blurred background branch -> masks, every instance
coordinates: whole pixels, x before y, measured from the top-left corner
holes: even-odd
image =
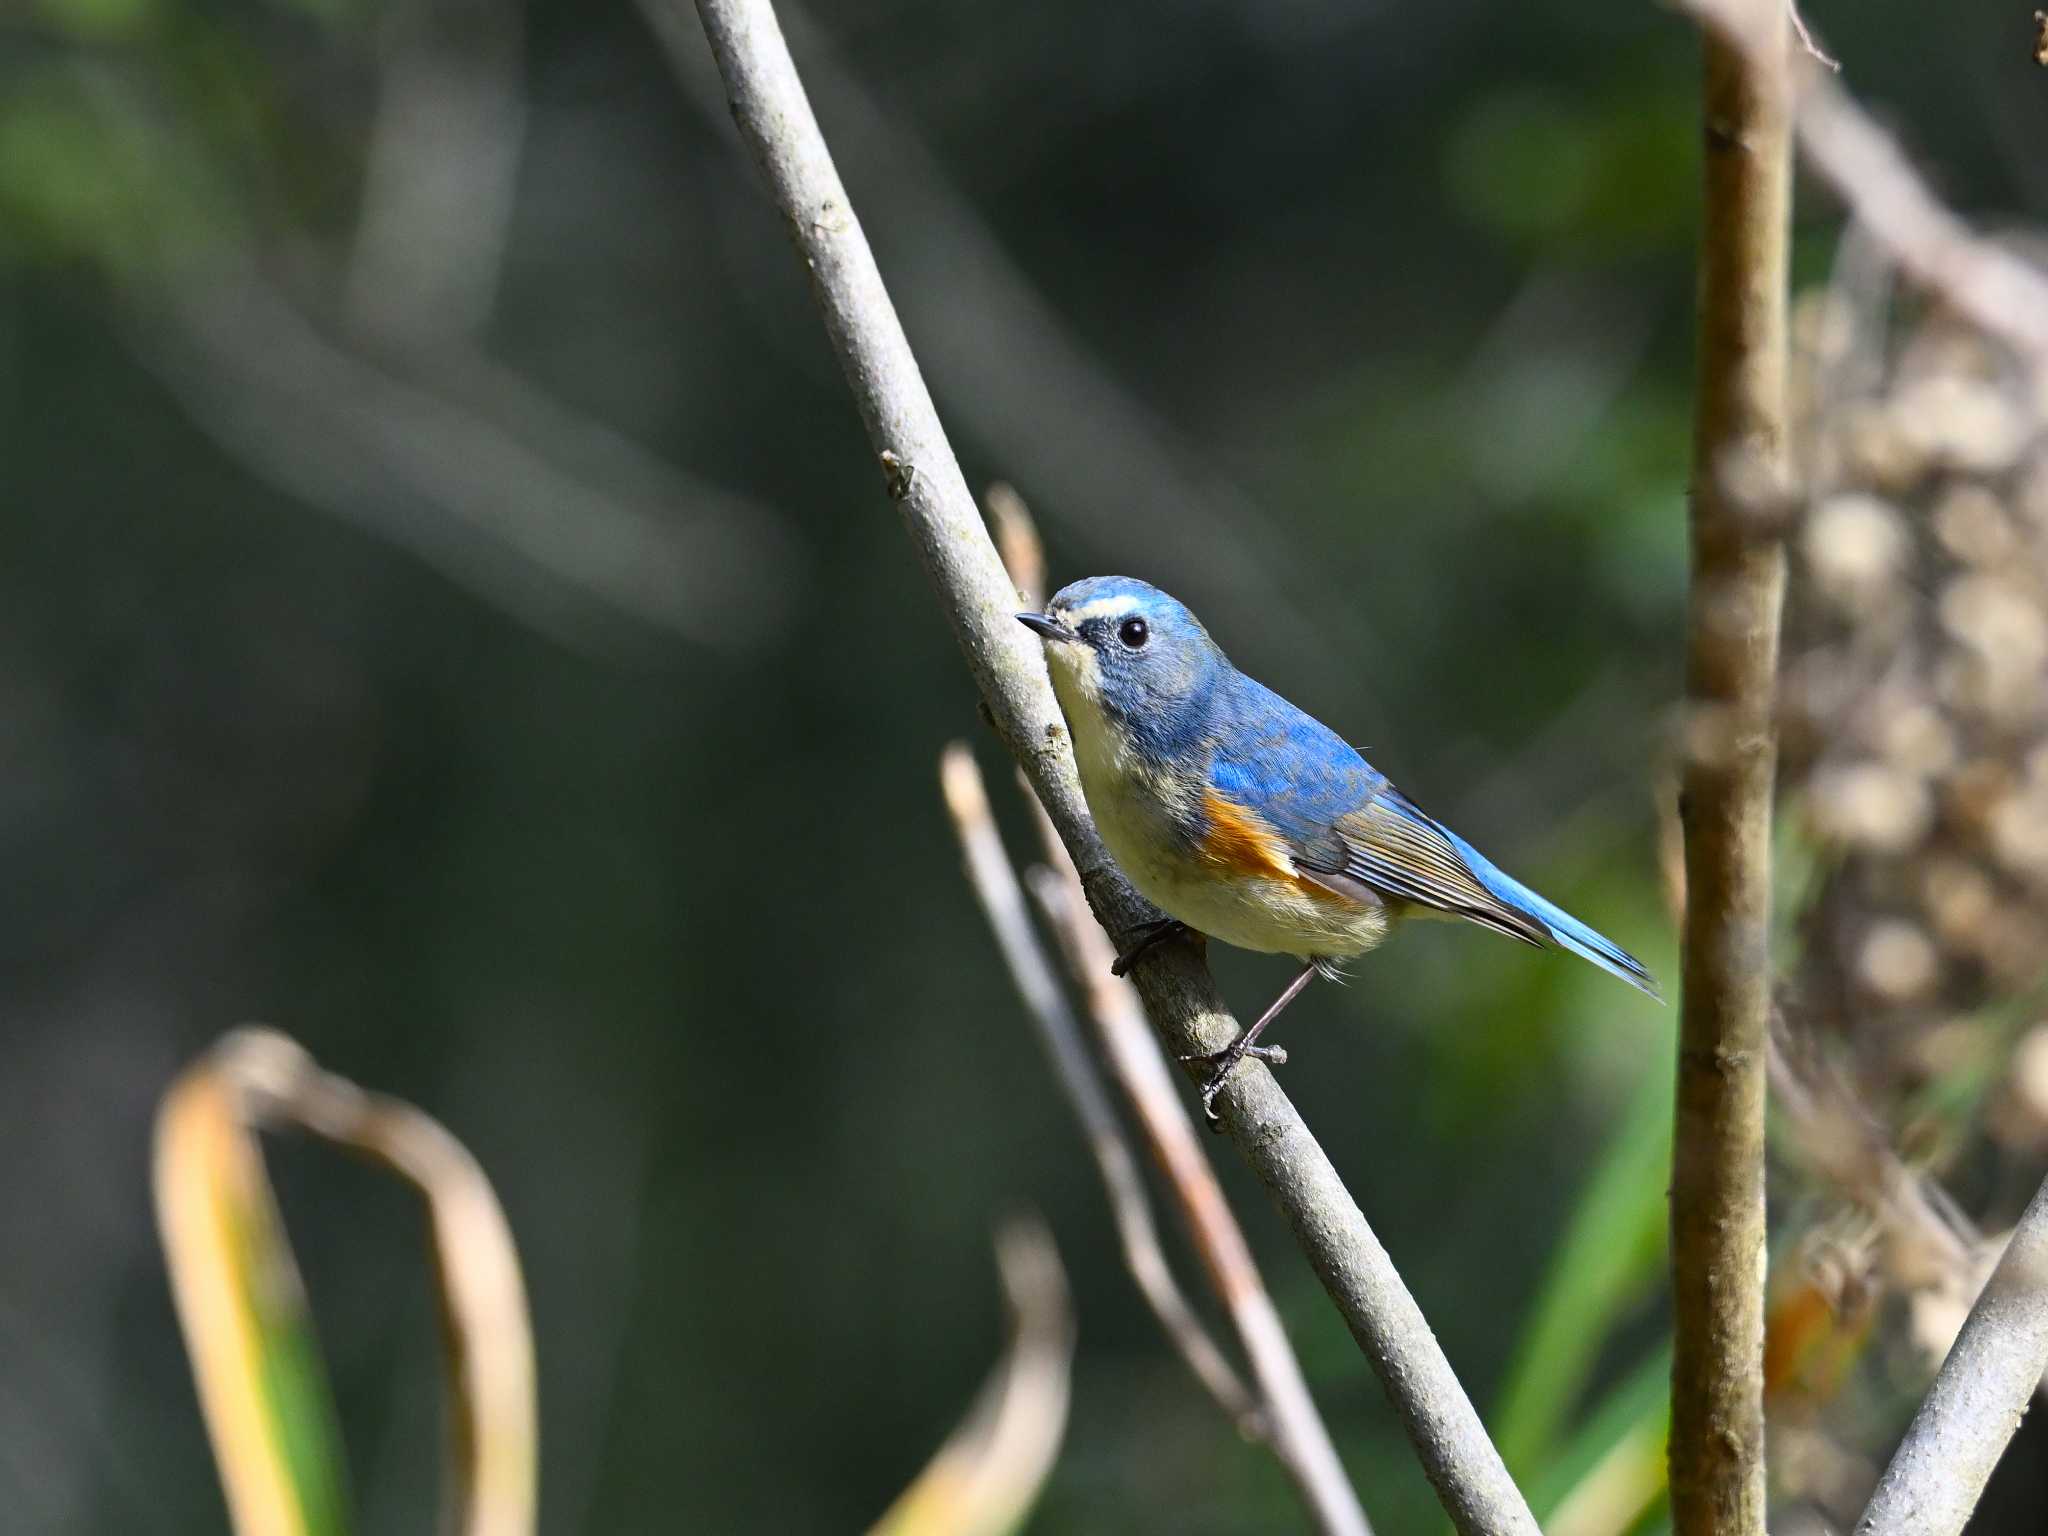
[[[479,342],[497,290],[525,119],[516,0],[450,0],[388,20],[380,50],[379,98],[353,241],[345,250],[308,227],[273,186],[210,163],[203,129],[173,94],[142,89],[130,72],[87,54],[67,66],[96,131],[130,158],[134,178],[163,177],[177,192],[120,187],[134,225],[120,258],[108,261],[134,347],[200,429],[264,481],[405,550],[503,611],[567,644],[606,651],[680,642],[726,654],[762,643],[785,626],[800,554],[779,511],[706,483],[493,361]]]
[[[645,630],[720,652],[762,642],[788,618],[793,553],[778,515],[655,459],[620,434],[582,418],[458,343],[385,359],[333,340],[254,267],[211,272],[141,309],[135,322],[139,350],[202,429],[261,476],[301,499],[390,540],[518,618],[572,645],[607,647],[640,640]]]
[[[1140,1167],[1126,1139],[1061,986],[1031,924],[1022,889],[1001,842],[979,770],[965,742],[948,746],[939,766],[942,793],[962,849],[969,878],[1030,1018],[1054,1065],[1055,1076],[1075,1112],[1100,1171],[1128,1269],[1167,1336],[1193,1374],[1247,1438],[1269,1438],[1262,1411],[1183,1295],[1163,1252]]]
[[[370,331],[412,338],[472,338],[489,320],[499,287],[523,148],[526,114],[523,4],[518,0],[430,0],[393,9],[379,22],[377,99],[347,276],[348,306]]]
[[[1054,1462],[1066,1427],[1075,1326],[1064,1273],[1050,1231],[1036,1218],[1012,1220],[996,1234],[997,1263],[1010,1316],[1010,1338],[1004,1352],[969,1411],[926,1468],[873,1527],[869,1536],[1006,1536],[1021,1529]]]
[[[273,1030],[245,1028],[229,1035],[167,1090],[159,1117],[154,1170],[160,1228],[192,1366],[238,1536],[323,1536],[347,1530],[340,1445],[298,1273],[255,1138],[264,1129],[298,1130],[370,1160],[415,1187],[426,1203],[443,1326],[450,1444],[443,1529],[453,1536],[530,1536],[536,1527],[537,1413],[532,1333],[519,1264],[502,1208],[475,1158],[435,1120],[406,1103],[370,1093],[320,1070],[300,1046]]]
[[[2048,275],[2028,258],[1977,235],[1929,189],[1894,138],[1827,72],[1833,61],[1815,52],[1815,63],[1788,70],[1793,128],[1805,161],[1842,198],[1853,216],[1881,242],[1904,276],[1980,328],[2040,362],[2048,360]],[[1684,0],[1687,7],[1755,68],[1781,70],[1783,18],[1775,6],[1743,0]]]

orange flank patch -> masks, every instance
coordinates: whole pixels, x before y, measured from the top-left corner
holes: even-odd
[[[1208,826],[1199,850],[1204,859],[1230,873],[1242,876],[1258,876],[1298,883],[1284,839],[1259,814],[1211,789],[1204,789],[1202,803]]]

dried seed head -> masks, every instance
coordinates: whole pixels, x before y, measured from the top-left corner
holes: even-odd
[[[1823,836],[1840,843],[1884,853],[1899,853],[1916,844],[1926,833],[1933,815],[1926,787],[1915,777],[1900,772],[1885,763],[1867,761],[1826,770],[1814,778],[1810,794],[1814,823]]]
[[[1937,502],[1933,516],[1933,525],[1944,551],[1957,562],[1991,569],[2002,567],[2021,553],[2018,537],[1999,498],[1981,483],[1967,482],[1953,487]]]
[[[2038,677],[2048,657],[2048,621],[2032,591],[2000,575],[1972,574],[1957,577],[1943,589],[1938,613],[1945,629],[1956,639],[1979,654],[1986,666],[2002,673],[2023,671]]]
[[[1971,862],[1957,857],[1939,857],[1929,860],[1922,875],[1922,904],[1937,935],[1952,949],[1967,950],[1993,908],[1996,896],[1992,882]]]
[[[1940,972],[1939,954],[1921,930],[1909,923],[1894,918],[1876,922],[1865,936],[1857,960],[1858,981],[1880,1002],[1896,1005],[1924,1001],[1933,991]]]
[[[1882,493],[1907,494],[1924,478],[1930,467],[1930,457],[1924,446],[1900,430],[1893,416],[1881,403],[1865,401],[1845,406],[1829,424],[1818,441],[1819,456],[1813,467],[1814,482],[1860,485]]]
[[[2030,372],[1954,316],[1937,310],[1897,329],[1880,290],[1850,261],[1833,296],[1802,306],[1795,328],[1794,440],[1803,500],[1785,513],[1794,560],[1785,609],[1779,706],[1779,790],[1823,851],[1787,916],[1800,943],[1783,991],[1786,1017],[1806,1046],[1833,1057],[1865,1129],[1824,1156],[1808,1134],[1799,1158],[1829,1197],[1866,1211],[1885,1228],[1880,1261],[1887,1280],[1909,1294],[1918,1333],[1943,1349],[1974,1290],[1973,1247],[1935,1212],[1922,1229],[1899,1225],[1878,1166],[1885,1158],[2038,1157],[2048,1145],[2048,1020],[2010,1063],[2012,1080],[1975,1088],[2004,1038],[1991,1010],[2048,977],[2048,371]],[[1956,1084],[1939,1102],[1984,1106],[1970,1114],[1926,1110],[1928,1087]]]
[[[1994,984],[2004,991],[2036,985],[2041,980],[2044,962],[2048,962],[2048,923],[2034,910],[2024,905],[2006,904],[1995,906],[1978,932],[1977,950]]]
[[[2021,1038],[2014,1051],[2008,1078],[2012,1106],[2024,1120],[2033,1140],[2048,1139],[2048,1022],[2034,1024]]]
[[[1851,492],[1830,497],[1809,516],[1800,547],[1818,590],[1843,610],[1853,614],[1883,601],[1904,573],[1912,549],[1897,511],[1873,495]]]
[[[1925,699],[1910,697],[1881,712],[1878,720],[1879,746],[1889,763],[1898,770],[1924,779],[1934,777],[1952,768],[1958,756],[1955,735],[1944,714]]]
[[[1945,811],[1960,828],[1983,837],[1996,808],[2013,793],[2015,776],[2013,766],[1997,756],[1978,756],[1960,768],[1946,780]]]
[[[1938,466],[1976,473],[1995,473],[2012,467],[2030,434],[2025,419],[2001,390],[1989,382],[1957,373],[1934,373],[1908,384],[1893,396],[1891,410],[1898,432]]]
[[[2040,889],[2048,889],[2048,786],[2030,782],[2026,788],[2001,800],[1990,815],[1988,827],[1992,851],[2004,868]]]

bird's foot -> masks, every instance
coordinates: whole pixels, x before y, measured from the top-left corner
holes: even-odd
[[[1111,967],[1112,974],[1119,978],[1126,977],[1136,961],[1155,946],[1167,939],[1191,934],[1193,930],[1177,919],[1164,918],[1142,926],[1132,943],[1118,955]]]
[[[1203,1079],[1200,1094],[1203,1115],[1212,1130],[1220,1130],[1222,1122],[1212,1106],[1230,1074],[1241,1061],[1251,1057],[1275,1067],[1285,1064],[1289,1055],[1284,1047],[1251,1044],[1247,1035],[1220,1051],[1185,1055],[1178,1058],[1184,1064],[1207,1065],[1210,1069]]]

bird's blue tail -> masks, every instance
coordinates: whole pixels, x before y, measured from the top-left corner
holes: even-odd
[[[1495,897],[1535,919],[1547,929],[1556,944],[1637,988],[1660,1003],[1664,1000],[1656,982],[1643,964],[1610,940],[1498,869],[1455,833],[1444,830],[1475,876]]]

